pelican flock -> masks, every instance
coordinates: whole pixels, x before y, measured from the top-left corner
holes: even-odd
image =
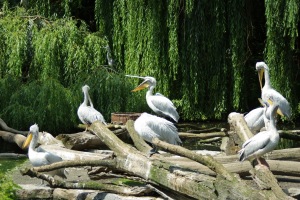
[[[155,137],[161,140],[169,143],[175,145],[181,145],[182,143],[181,139],[180,139],[176,128],[173,123],[163,118],[159,117],[146,113],[142,113],[140,117],[134,122],[134,128],[139,135],[146,141],[152,143],[152,138]],[[156,152],[156,148],[154,148],[148,153],[152,153]]]
[[[82,123],[84,123],[86,126],[85,132],[87,132],[88,128],[93,122],[98,120],[102,122],[105,125],[107,125],[104,118],[100,112],[95,109],[94,108],[88,92],[90,89],[88,85],[84,85],[82,88],[82,91],[84,95],[84,100],[82,104],[79,107],[77,112],[78,116]],[[88,106],[88,102],[90,102],[90,106]]]
[[[172,101],[163,95],[159,93],[154,94],[153,96],[153,91],[156,85],[156,79],[152,77],[149,76],[145,77],[126,75],[128,77],[133,77],[143,79],[145,80],[135,89],[132,91],[137,91],[149,87],[149,89],[146,94],[146,101],[148,105],[156,114],[172,118],[174,121],[178,122],[179,118],[176,108],[172,102]]]
[[[29,134],[22,147],[23,148],[27,147],[29,144],[28,152],[28,156],[31,163],[34,167],[38,167],[46,165],[49,165],[56,162],[60,162],[64,160],[60,157],[45,150],[40,147],[37,148],[37,151],[35,151],[35,146],[37,141],[39,137],[39,128],[37,124],[35,124],[31,126],[29,130]],[[64,179],[67,179],[66,174],[68,174],[66,170],[63,168],[55,170],[47,172],[45,172],[53,176],[57,175],[58,176]],[[42,179],[42,186],[44,181]]]
[[[238,152],[240,155],[240,162],[242,162],[247,159],[249,159],[256,158],[260,166],[262,166],[269,167],[267,166],[266,166],[261,163],[259,158],[263,155],[275,149],[279,141],[279,134],[276,127],[275,120],[275,115],[279,107],[279,103],[273,101],[275,100],[271,97],[267,97],[273,104],[270,108],[270,121],[269,126],[267,131],[260,132],[255,135],[244,143],[241,150]]]

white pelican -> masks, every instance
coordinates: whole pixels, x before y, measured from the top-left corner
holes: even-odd
[[[240,155],[240,160],[242,163],[245,159],[249,159],[256,158],[260,166],[264,166],[266,165],[262,165],[259,159],[261,156],[275,149],[279,141],[279,134],[277,131],[275,123],[275,115],[279,106],[278,102],[274,102],[272,98],[270,96],[270,101],[275,103],[270,107],[271,112],[270,117],[270,121],[269,126],[267,131],[263,131],[258,133],[244,143],[241,150],[238,152]]]
[[[278,92],[271,87],[271,83],[269,73],[269,69],[267,65],[263,62],[257,62],[256,65],[256,69],[258,72],[259,80],[262,91],[262,95],[261,96],[264,103],[269,106],[269,101],[268,103],[267,98],[268,96],[273,98],[275,100],[274,101],[278,102],[279,106],[277,113],[281,115],[282,116],[287,116],[289,119],[291,115],[291,108],[288,101]],[[262,89],[262,84],[263,72],[264,74],[265,80],[265,84],[263,88]]]
[[[253,134],[255,134],[260,131],[263,127],[268,125],[269,124],[265,124],[265,120],[271,119],[270,118],[270,108],[269,110],[267,106],[263,107],[265,108],[262,107],[251,110],[248,114],[244,116],[244,118],[250,130]],[[265,111],[265,115],[264,113]]]
[[[146,141],[152,143],[152,138],[155,137],[161,140],[169,143],[175,145],[180,145],[182,142],[179,137],[177,130],[173,123],[163,118],[152,115],[144,112],[141,115],[134,123],[134,128],[137,133]],[[156,151],[155,147],[154,149],[150,151],[150,154],[155,152]]]
[[[93,105],[88,92],[90,88],[89,87],[88,85],[84,85],[82,88],[82,90],[84,94],[84,100],[82,104],[79,107],[77,112],[78,116],[82,123],[86,124],[86,128],[85,132],[87,132],[88,127],[95,121],[99,120],[100,121],[105,125],[107,125],[104,118],[100,112],[93,108]],[[87,106],[89,100],[91,106]]]
[[[26,148],[29,144],[28,152],[28,156],[31,163],[34,167],[44,166],[45,165],[49,165],[53,163],[63,161],[63,159],[62,158],[43,149],[39,147],[38,147],[36,152],[35,150],[35,146],[37,141],[39,137],[39,128],[37,124],[35,124],[31,126],[29,130],[29,134],[26,140],[23,144],[22,148]],[[59,169],[47,172],[46,173],[51,175],[54,176],[56,175],[64,179],[66,179],[67,178],[65,174],[66,173],[68,174],[66,170],[64,168],[60,168],[62,169]],[[43,185],[43,181],[42,179],[42,183]]]
[[[156,79],[152,77],[146,76],[148,77],[143,77],[128,75],[125,76],[144,79],[144,81],[135,89],[132,91],[137,91],[149,87],[149,89],[146,94],[146,100],[148,105],[153,111],[159,115],[166,116],[172,118],[174,121],[178,122],[179,116],[173,103],[166,97],[159,93],[156,93],[154,96],[152,93],[156,85]]]

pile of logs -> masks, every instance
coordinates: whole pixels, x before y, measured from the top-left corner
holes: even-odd
[[[236,113],[231,113],[228,118],[228,122],[234,127],[234,131],[223,130],[219,132],[205,133],[197,131],[190,133],[179,133],[181,138],[207,139],[212,138],[223,138],[227,146],[231,142],[234,147],[223,147],[232,149],[230,155],[213,157],[209,155],[202,155],[182,147],[169,144],[154,138],[152,143],[166,152],[173,154],[173,156],[162,154],[155,154],[149,157],[148,153],[151,148],[135,131],[131,120],[124,125],[104,125],[100,122],[94,122],[90,128],[90,133],[63,134],[56,137],[61,140],[52,139],[50,134],[43,133],[44,139],[39,141],[44,149],[60,156],[66,161],[46,166],[20,170],[22,174],[40,178],[48,182],[51,187],[103,190],[125,195],[140,196],[153,190],[166,199],[286,199],[294,199],[282,191],[274,175],[300,176],[300,170],[299,163],[300,159],[299,148],[279,150],[274,151],[266,157],[270,168],[253,167],[250,162],[246,161],[239,165],[237,151],[242,143],[253,136],[244,120],[243,115]],[[137,188],[132,187],[127,189],[118,185],[106,184],[100,184],[96,182],[72,183],[58,180],[51,176],[43,173],[54,169],[81,166],[89,166],[93,167],[89,173],[92,180],[110,177],[121,177],[141,183],[141,187]],[[3,136],[5,131],[0,131],[0,136],[7,141],[22,144],[22,135],[18,133],[8,140]],[[251,187],[240,177],[251,176],[256,183],[257,187]],[[281,136],[298,140],[299,136],[294,133],[280,132]],[[110,151],[81,152],[84,150],[101,147],[106,146]]]

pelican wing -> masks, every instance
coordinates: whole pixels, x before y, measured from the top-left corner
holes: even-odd
[[[95,121],[100,121],[105,125],[107,125],[104,118],[100,112],[99,112],[95,109],[91,107],[87,106],[81,106],[78,110],[78,115],[80,119],[83,123],[85,122],[89,124],[91,124]]]
[[[168,116],[175,120],[177,122],[178,122],[179,116],[176,110],[176,108],[172,102],[166,97],[160,94],[161,93],[157,93],[154,95],[149,99],[150,101],[157,110],[158,114],[162,114],[166,116]]]
[[[59,156],[56,155],[52,153],[47,151],[40,147],[38,147],[37,150],[37,152],[42,153],[44,153],[44,156],[47,161],[51,164],[57,162],[63,161],[63,159]]]
[[[248,126],[252,133],[256,133],[258,131],[262,128],[264,124],[263,117],[264,108],[257,108],[252,110],[244,117],[244,118]]]
[[[238,152],[240,155],[240,160],[241,162],[246,159],[254,153],[259,150],[265,148],[263,147],[267,146],[270,141],[270,136],[268,131],[262,131],[264,132],[260,132],[251,138],[243,144],[242,149]]]
[[[160,117],[155,116],[147,113],[143,113],[135,122],[134,126],[136,131],[143,137],[146,141],[151,142],[153,137],[156,137],[171,144],[177,145],[182,143],[178,135],[177,129],[172,122],[169,121]]]
[[[274,102],[278,102],[279,104],[279,109],[283,115],[288,117],[289,119],[291,115],[291,108],[288,101],[278,92],[272,88],[268,88],[270,89],[263,89],[262,94],[262,98],[263,102],[269,106],[271,105],[269,103],[267,98],[272,97]]]

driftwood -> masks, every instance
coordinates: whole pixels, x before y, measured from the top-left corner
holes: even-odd
[[[12,128],[8,127],[6,123],[0,118],[0,125],[3,130],[6,131],[17,134],[25,135],[25,137],[28,133],[28,131],[19,131]]]
[[[99,139],[100,138],[93,134],[92,134],[89,132],[79,132],[81,133],[67,134],[61,134],[56,137],[60,140],[61,140],[65,147],[72,150],[77,150],[92,149],[96,149],[100,147],[106,146],[104,142]]]
[[[287,149],[275,150],[271,152],[263,156],[268,160],[281,160],[296,161],[300,162],[300,148],[289,148],[291,149]],[[232,155],[230,156],[221,156],[215,157],[216,160],[221,163],[228,163],[235,162],[239,160],[239,155]]]
[[[286,195],[279,186],[276,179],[269,169],[257,166],[250,171],[252,175],[253,180],[259,185],[263,192],[264,191],[268,191],[268,192],[272,191],[276,198],[279,199],[293,199],[293,198]],[[244,142],[252,137],[253,137],[253,135],[249,129],[246,123],[242,114],[236,113],[230,113],[228,117],[228,121],[234,128],[237,133],[240,137],[243,142]],[[260,186],[264,185],[264,187]]]
[[[200,139],[205,139],[217,137],[223,137],[228,136],[225,132],[221,132],[205,133],[196,134],[188,133],[180,132],[178,133],[180,138],[183,139],[191,138]]]
[[[14,143],[18,145],[18,147],[20,147],[22,149],[22,146],[24,142],[26,139],[27,138],[23,135],[19,134],[15,134],[8,132],[4,131],[0,131],[0,137],[2,137],[2,139],[6,142],[10,143]],[[25,151],[29,150],[28,149],[28,147],[27,147],[23,149]]]
[[[204,156],[195,153],[182,147],[168,144],[154,138],[153,143],[157,146],[172,153],[184,156],[190,159],[201,163],[199,169],[191,169],[191,167],[179,165],[174,162],[171,162],[161,155],[155,154],[150,157],[147,153],[151,147],[137,134],[133,128],[133,121],[129,121],[126,125],[128,131],[132,138],[137,149],[123,142],[119,138],[100,122],[94,122],[89,129],[100,138],[115,154],[105,161],[113,165],[108,166],[116,170],[123,171],[134,176],[138,176],[159,187],[176,193],[198,199],[206,198],[207,199],[264,199],[289,199],[287,195],[283,194],[281,189],[276,188],[276,184],[270,186],[270,190],[263,189],[261,190],[255,189],[249,186],[237,175],[231,174],[230,169],[237,168],[238,162],[221,165],[215,159],[208,155]],[[260,169],[253,169],[249,162],[245,162],[241,165],[248,165],[247,171],[252,168],[254,180],[266,183],[260,174]],[[31,173],[35,176],[49,180],[48,181],[52,180],[39,173]],[[204,170],[204,164],[209,171],[213,172],[216,177],[209,176],[203,173],[211,173]],[[67,187],[74,187],[73,183]],[[39,169],[34,169],[33,172],[39,171]],[[273,163],[269,163],[272,169]],[[269,170],[267,175],[272,174]],[[83,165],[90,165],[83,162]],[[270,179],[273,184],[274,180]],[[98,164],[104,166],[106,164]],[[100,188],[104,190],[105,188]]]

